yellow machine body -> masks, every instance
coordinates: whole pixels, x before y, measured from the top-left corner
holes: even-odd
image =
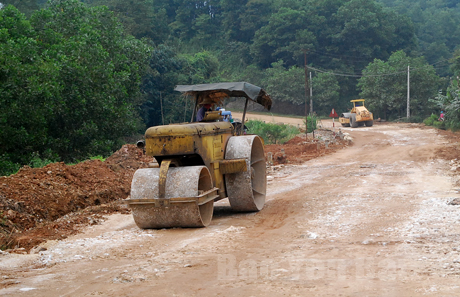
[[[369,126],[373,126],[373,114],[365,107],[364,103],[365,99],[356,99],[351,101],[353,104],[353,108],[347,113],[343,113],[339,118],[339,122],[344,126],[348,126],[355,127],[364,125]]]
[[[164,159],[172,159],[171,166],[188,166],[205,165],[209,170],[215,187],[219,188],[219,195],[222,199],[226,197],[223,174],[247,171],[245,160],[224,160],[226,146],[229,138],[234,136],[234,130],[232,124],[228,122],[206,122],[204,123],[195,123],[175,124],[151,127],[145,132],[145,147],[146,155],[154,157],[160,165]]]

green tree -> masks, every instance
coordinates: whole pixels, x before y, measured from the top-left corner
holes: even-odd
[[[334,75],[326,73],[319,73],[314,76],[313,77],[311,82],[312,86],[313,94],[313,110],[319,115],[329,115],[333,107],[337,110],[342,107],[339,102],[339,94],[340,88],[337,79]]]
[[[218,17],[211,14],[200,14],[195,20],[192,28],[194,31],[194,36],[191,40],[191,44],[193,44],[196,46],[209,48],[218,44],[221,39],[220,25]]]
[[[190,121],[193,108],[193,103],[190,99],[180,95],[180,93],[173,91],[176,84],[195,84],[216,82],[219,81],[218,71],[219,67],[219,62],[216,56],[212,53],[208,51],[204,51],[193,54],[177,54],[174,48],[164,45],[160,45],[154,49],[150,62],[151,71],[144,77],[142,91],[147,95],[147,99],[142,108],[142,115],[147,126],[166,124],[179,122]]]
[[[163,124],[163,120],[167,113],[167,118],[165,123],[169,123],[170,118],[169,113],[170,107],[174,105],[170,102],[175,100],[178,94],[172,90],[179,82],[180,73],[182,68],[182,62],[177,56],[177,54],[174,48],[164,45],[155,46],[150,59],[150,67],[151,71],[143,78],[142,90],[147,96],[145,103],[141,106],[141,113],[145,123],[148,127]],[[180,118],[178,114],[176,118]]]
[[[456,76],[460,76],[460,48],[454,52],[454,57],[450,60],[451,66],[451,70],[454,74]]]
[[[284,62],[281,60],[272,64],[272,67],[267,69],[265,75],[264,85],[267,91],[275,102],[281,101],[289,102],[296,105],[300,105],[305,104],[305,70],[296,66],[293,66],[287,69],[283,66]]]
[[[460,130],[460,64],[460,50],[457,50],[454,55],[456,55],[450,61],[451,65],[451,69],[454,74],[454,77],[452,77],[446,91],[444,96],[443,92],[439,92],[437,97],[432,100],[437,106],[441,110],[445,111],[445,119],[441,126],[451,129],[455,131]],[[440,126],[432,119],[426,119],[425,122],[431,123],[436,126]]]
[[[137,108],[143,101],[143,97],[139,90],[140,79],[145,72],[145,67],[150,50],[148,46],[130,36],[126,36],[117,20],[109,10],[100,7],[90,8],[76,0],[51,0],[47,9],[36,11],[28,22],[22,14],[10,6],[0,11],[1,33],[0,47],[2,53],[0,67],[1,118],[0,123],[0,154],[6,154],[11,161],[25,164],[35,151],[47,158],[46,154],[66,161],[84,158],[89,155],[106,154],[118,148],[121,137],[129,135],[138,129],[140,124]]]
[[[199,28],[203,31],[207,31],[203,26],[203,20],[202,15],[208,15],[210,22],[219,22],[218,15],[219,3],[216,1],[202,1],[180,0],[174,1],[175,13],[174,21],[169,24],[170,27],[175,35],[176,36],[185,40],[190,40],[197,35],[196,29]]]
[[[144,71],[149,49],[146,45],[129,36],[124,35],[122,28],[117,20],[107,8],[99,7],[88,7],[75,0],[55,0],[49,2],[49,8],[33,14],[31,21],[38,33],[44,47],[54,49],[45,53],[55,59],[60,70],[60,100],[54,111],[55,115],[50,123],[49,135],[53,140],[53,146],[64,159],[82,157],[86,154],[107,154],[119,145],[116,141],[122,136],[127,135],[138,129],[139,122],[136,118],[136,107],[142,103],[143,99],[139,91],[140,78]]]
[[[251,53],[255,61],[262,67],[268,68],[272,62],[283,60],[287,66],[291,66],[297,64],[298,60],[301,55],[303,49],[314,48],[316,41],[315,32],[310,28],[315,28],[314,24],[318,24],[321,22],[315,15],[303,10],[299,10],[283,7],[270,16],[268,24],[261,28],[255,33],[254,42],[251,47]]]
[[[252,60],[250,54],[250,44],[243,42],[235,42],[229,41],[225,47],[218,51],[217,55],[221,66],[222,74],[223,75],[230,78],[233,77],[237,77],[248,69],[248,68],[253,66],[257,68],[256,64],[252,64]],[[250,80],[254,82],[254,80]]]
[[[403,51],[399,51],[390,56],[387,62],[376,59],[374,62],[369,64],[363,72],[363,77],[359,79],[358,87],[361,89],[361,97],[368,99],[369,108],[379,117],[390,118],[403,117],[406,115],[407,97],[407,66],[409,65],[411,69],[410,76],[410,95],[411,117],[421,120],[432,112],[434,107],[428,100],[434,97],[437,93],[440,81],[433,66],[427,64],[423,58],[414,58],[408,57]]]
[[[220,1],[222,12],[222,31],[224,32],[226,39],[231,42],[237,42],[250,43],[253,38],[256,31],[268,23],[268,19],[273,12],[274,6],[273,0],[236,0],[238,1],[230,0],[222,0]]]
[[[254,61],[262,68],[268,68],[274,62],[282,59],[287,67],[295,65],[303,67],[304,61],[303,50],[307,50],[308,62],[311,66],[343,73],[360,73],[365,66],[375,58],[388,59],[392,52],[403,49],[410,53],[416,49],[415,31],[410,19],[383,7],[372,0],[302,0],[300,1],[278,1],[273,6],[275,10],[270,16],[267,24],[256,31],[251,48],[251,54]],[[339,77],[338,81],[340,86],[340,97],[346,101],[357,96],[356,84],[357,80],[352,77]]]
[[[0,156],[2,154],[12,162],[24,164],[28,163],[28,157],[34,150],[45,151],[47,143],[47,138],[49,129],[48,120],[54,116],[54,109],[61,87],[58,81],[59,69],[55,63],[42,54],[37,34],[25,16],[14,7],[10,5],[0,10],[0,71]]]
[[[262,85],[264,85],[274,101],[288,102],[299,106],[305,104],[305,69],[295,66],[286,69],[283,65],[283,61],[279,61],[272,64],[272,67],[266,70],[264,76],[265,78]],[[313,92],[313,104],[314,110],[317,114],[328,115],[332,108],[339,108],[339,92],[340,88],[336,77],[330,74],[322,73],[318,73],[311,81]],[[307,106],[311,103],[307,101]]]
[[[150,39],[156,43],[161,43],[165,41],[170,34],[170,30],[168,26],[168,18],[166,8],[157,6],[154,0],[144,0],[140,1],[136,0],[85,0],[84,2],[94,6],[100,6],[105,5],[112,11],[113,11],[123,25],[126,32],[140,39],[145,37]]]
[[[205,51],[198,52],[194,54],[182,54],[178,56],[182,61],[182,68],[181,75],[180,79],[181,83],[190,84],[197,84],[214,82],[218,80],[217,75],[218,77],[219,62],[216,56],[212,52],[204,50]]]
[[[332,23],[335,24],[334,32],[331,36],[331,42],[336,45],[340,45],[340,50],[348,55],[355,57],[359,57],[365,61],[369,61],[374,58],[387,59],[395,50],[404,50],[409,53],[415,49],[415,41],[414,30],[412,25],[408,18],[398,15],[392,11],[386,9],[372,0],[352,0],[346,2],[339,8],[334,16]]]
[[[437,63],[437,71],[442,75],[450,75],[447,63],[439,63],[449,58],[460,42],[460,6],[456,0],[432,0],[428,1],[424,0],[409,1],[401,0],[379,0],[384,4],[400,14],[408,16],[413,22],[419,45],[420,54],[426,57],[427,61],[431,64]]]
[[[435,126],[443,126],[450,129],[454,131],[460,130],[460,88],[458,88],[458,85],[456,86],[457,81],[450,85],[446,95],[439,93],[437,97],[435,97],[433,101],[439,108],[441,110],[445,111],[445,113],[443,125],[435,124],[434,116],[430,119],[426,119],[425,123],[434,125]],[[438,117],[436,115],[436,120]]]
[[[4,5],[5,6],[9,5],[13,5],[15,7],[20,11],[25,14],[29,16],[36,10],[40,9],[40,2],[42,1],[32,0],[2,0],[0,3]]]

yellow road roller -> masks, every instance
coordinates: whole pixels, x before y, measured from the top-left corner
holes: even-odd
[[[127,200],[128,205],[132,210],[133,218],[139,228],[203,227],[209,225],[213,215],[213,202],[228,198],[232,209],[239,212],[253,212],[261,210],[264,206],[266,193],[266,166],[263,141],[259,136],[245,134],[244,124],[248,102],[253,101],[270,110],[272,103],[270,96],[261,88],[246,82],[223,83],[192,85],[179,85],[174,89],[193,99],[195,105],[191,122],[150,127],[145,131],[145,139],[138,143],[148,156],[154,157],[158,165],[137,170],[133,176],[130,196]],[[223,100],[229,97],[246,98],[242,121],[225,121],[221,110],[207,110],[199,123],[194,121],[200,107],[206,104],[220,106]]]
[[[347,113],[342,113],[340,117],[339,116],[339,121],[342,126],[355,128],[359,126],[365,126],[369,127],[373,126],[373,113],[368,111],[364,104],[365,99],[356,99],[349,101],[353,103],[353,108]]]

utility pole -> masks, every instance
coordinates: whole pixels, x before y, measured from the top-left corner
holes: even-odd
[[[187,104],[188,96],[184,96],[183,98],[185,98],[184,114],[184,118],[183,122],[186,122],[186,116],[187,108]]]
[[[304,65],[305,71],[305,113],[306,127],[306,131],[305,133],[306,137],[306,141],[308,137],[308,123],[307,104],[309,95],[308,91],[309,87],[308,75],[307,56],[307,51],[308,50],[304,49],[304,59],[305,67]]]
[[[410,116],[410,66],[408,66],[407,75],[407,117],[409,120]]]
[[[162,96],[161,91],[159,92],[160,96],[160,105],[161,111],[162,121],[162,125],[164,125],[164,115],[163,111]]]
[[[309,73],[310,79],[309,78],[310,86],[310,114],[313,114],[313,108],[312,93],[312,74],[311,72]]]

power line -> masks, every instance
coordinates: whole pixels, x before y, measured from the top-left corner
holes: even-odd
[[[331,71],[323,70],[313,67],[310,66],[309,68],[322,73],[326,73],[337,76],[352,77],[373,77],[386,76],[395,75],[397,74],[406,73],[406,71],[396,72],[392,73],[388,73],[376,75],[371,75],[357,74],[339,73]]]
[[[313,67],[310,66],[309,68],[314,70],[318,72],[332,74],[330,75],[349,77],[378,77],[389,76],[408,73],[407,72],[407,70],[400,71],[396,72],[379,74],[368,74],[342,73],[338,73],[333,71],[323,70]],[[446,58],[445,60],[439,61],[435,63],[420,67],[412,68],[411,67],[411,71],[415,71],[419,70],[424,69],[430,66],[437,69],[437,68],[446,67],[444,66],[440,66],[436,67],[433,65],[448,61]]]
[[[347,58],[347,61],[352,60],[360,62],[367,62],[370,60],[368,59],[362,59],[359,57],[346,55],[329,53],[314,51],[315,50],[310,50],[310,52],[317,54],[315,55],[330,57],[342,59],[343,58]],[[450,58],[448,59],[443,59],[432,64],[433,65],[440,63],[445,62],[450,60]]]
[[[339,54],[324,53],[322,52],[312,51],[310,52],[314,53],[319,56],[323,56],[335,58],[340,59],[346,58],[348,62],[349,61],[352,60],[352,61],[359,62],[369,62],[369,59],[365,59],[359,58],[355,56],[351,56]]]
[[[323,70],[313,67],[310,66],[309,68],[314,70],[318,72],[331,74],[331,75],[347,77],[375,77],[388,76],[408,73],[407,72],[406,70],[402,71],[380,74],[371,74],[367,75],[360,73],[361,74],[351,73],[337,73],[333,71]],[[412,68],[411,69],[412,71],[416,71],[431,66],[436,69],[448,66],[448,65],[439,66],[435,67],[434,65],[445,62],[447,62],[451,59],[442,59],[442,60],[435,62],[435,63],[420,67]],[[460,57],[455,57],[455,59],[460,58]]]

